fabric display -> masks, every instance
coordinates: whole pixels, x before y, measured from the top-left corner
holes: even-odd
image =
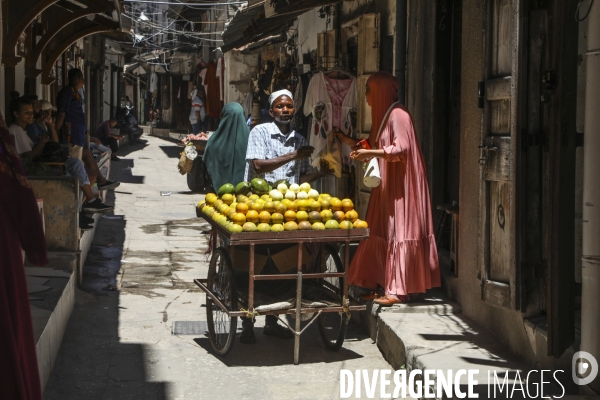
[[[335,126],[347,135],[353,137],[355,136],[356,122],[356,79],[352,77],[337,79],[329,77],[326,73],[320,72],[313,76],[308,86],[304,102],[304,116],[312,114],[313,118],[309,130],[309,144],[316,149],[310,160],[312,166],[319,168],[321,159],[328,161],[336,177],[341,177],[343,165],[351,165],[350,150],[347,146],[342,146],[339,140],[330,133]]]
[[[208,63],[206,74],[206,78],[204,82],[206,89],[206,106],[208,114],[213,118],[219,118],[221,114],[222,108],[221,94],[219,78],[217,76],[217,64],[215,60],[213,60]]]

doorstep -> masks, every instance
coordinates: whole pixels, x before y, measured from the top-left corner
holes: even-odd
[[[38,365],[42,388],[46,385],[59,352],[62,341],[74,304],[77,264],[79,257],[78,253],[60,252],[52,252],[48,254],[49,265],[42,268],[33,267],[30,263],[25,264],[27,277],[30,282],[36,281],[36,289],[41,291],[29,294]]]
[[[470,320],[462,314],[460,305],[449,300],[438,290],[431,290],[407,304],[399,304],[388,307],[377,306],[371,301],[367,302],[367,310],[360,313],[360,321],[379,348],[385,358],[394,369],[406,369],[409,374],[413,369],[426,370],[479,370],[477,377],[478,384],[475,391],[480,393],[480,398],[487,398],[488,378],[488,370],[493,383],[494,370],[503,381],[502,371],[509,371],[509,382],[514,383],[515,371],[519,372],[521,378],[525,379],[528,371],[535,369],[523,363],[504,349],[495,337],[479,328]],[[557,384],[544,392],[561,394],[562,390]],[[467,384],[467,376],[462,376],[461,385]]]

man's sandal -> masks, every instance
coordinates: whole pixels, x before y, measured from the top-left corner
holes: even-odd
[[[290,330],[278,324],[274,325],[265,326],[263,329],[263,334],[269,336],[273,336],[278,337],[284,339],[291,339],[295,336],[294,335]]]

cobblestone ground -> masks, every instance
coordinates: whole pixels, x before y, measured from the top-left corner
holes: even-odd
[[[340,397],[340,369],[391,369],[377,348],[356,323],[351,323],[344,346],[339,352],[327,351],[321,341],[316,325],[310,326],[301,339],[301,365],[293,366],[293,341],[262,336],[263,317],[256,322],[257,344],[243,345],[237,341],[228,357],[218,358],[211,353],[209,340],[204,333],[192,335],[173,335],[174,322],[190,322],[202,327],[206,320],[205,297],[192,283],[193,279],[205,277],[207,272],[205,224],[195,217],[193,205],[204,196],[188,192],[185,176],[179,174],[176,167],[180,150],[173,142],[146,136],[146,145],[129,146],[119,153],[123,161],[113,163],[113,177],[123,182],[109,197],[108,203],[115,205],[114,213],[101,219],[84,270],[84,282],[77,294],[76,303],[51,377],[44,394],[47,400],[72,400],[223,399],[335,399]]]

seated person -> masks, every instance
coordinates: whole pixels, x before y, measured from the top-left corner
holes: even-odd
[[[42,154],[45,144],[52,139],[46,134],[41,136],[36,144],[27,134],[26,127],[34,122],[34,118],[33,104],[27,98],[19,97],[11,101],[9,106],[11,114],[15,117],[15,123],[9,127],[9,131],[13,137],[15,142],[15,148],[21,159],[25,162],[31,162],[34,156]],[[103,212],[112,210],[113,208],[102,203],[93,193],[88,176],[81,160],[70,158],[65,163],[65,170],[71,175],[77,177],[80,183],[80,187],[87,201],[83,204],[82,209],[91,212]],[[89,219],[87,220],[80,214],[79,226],[83,230],[90,230]]]
[[[258,125],[250,132],[247,146],[245,174],[244,181],[248,182],[258,177],[271,182],[275,182],[281,179],[286,179],[292,184],[296,183],[311,182],[333,172],[325,169],[311,174],[308,159],[312,154],[315,148],[309,146],[305,138],[293,130],[290,125],[295,112],[292,94],[287,89],[271,93],[269,100],[271,107],[269,112],[274,122]],[[266,315],[264,334],[284,338],[294,338],[292,332],[277,323],[277,316]],[[240,336],[240,342],[248,344],[256,342],[253,330],[253,323],[251,319],[242,317],[243,330]]]
[[[111,159],[113,161],[120,161],[120,159],[115,155],[118,150],[118,144],[117,140],[123,138],[123,135],[113,135],[110,130],[117,124],[117,120],[113,119],[108,120],[103,122],[98,126],[96,130],[92,135],[93,139],[91,138],[90,140],[97,144],[100,143],[106,146],[109,146],[112,152]]]

